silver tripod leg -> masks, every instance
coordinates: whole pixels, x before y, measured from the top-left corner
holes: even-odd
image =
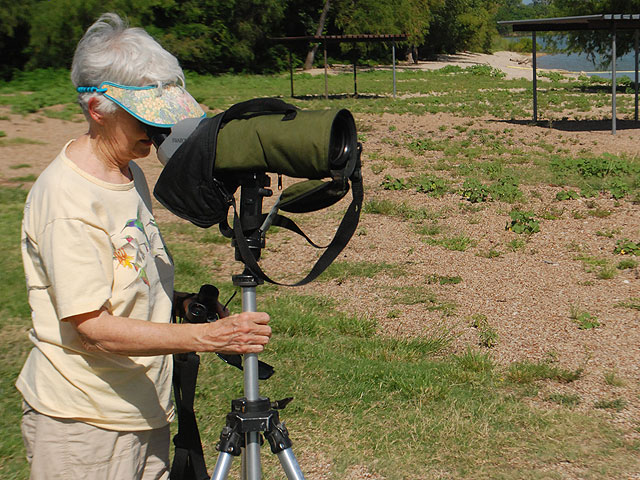
[[[213,473],[210,480],[226,480],[233,460],[233,456],[225,452],[221,452],[218,457],[218,459]]]
[[[286,475],[288,480],[304,480],[304,476],[302,472],[294,454],[293,453],[291,447],[277,454],[278,458],[283,469]]]

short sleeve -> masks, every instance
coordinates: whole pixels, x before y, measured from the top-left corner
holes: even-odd
[[[109,235],[103,230],[76,219],[58,219],[47,225],[40,240],[40,254],[43,266],[49,279],[53,302],[59,319],[98,310],[104,306],[111,298],[113,275],[112,259],[113,251]]]

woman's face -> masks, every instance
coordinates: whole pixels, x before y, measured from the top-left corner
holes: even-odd
[[[121,165],[125,165],[132,159],[145,157],[149,155],[152,143],[139,121],[122,109],[118,108],[115,114],[106,116],[103,124],[102,139],[106,152],[111,159]]]

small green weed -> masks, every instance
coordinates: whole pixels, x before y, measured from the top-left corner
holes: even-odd
[[[503,253],[499,251],[492,247],[489,250],[480,252],[477,255],[481,257],[491,259],[500,257]]]
[[[378,174],[382,173],[386,168],[386,165],[384,164],[379,163],[375,163],[370,166],[372,172],[377,175]]]
[[[613,253],[623,255],[629,255],[640,256],[640,243],[636,242],[627,239],[617,240]]]
[[[43,145],[46,143],[38,140],[29,139],[21,137],[12,137],[14,138],[0,139],[0,147],[6,146],[23,145]]]
[[[446,147],[446,143],[428,138],[423,138],[421,139],[412,140],[407,146],[409,150],[416,154],[423,154],[429,151],[444,151]]]
[[[526,234],[530,235],[540,231],[540,225],[538,220],[533,217],[533,212],[529,212],[517,210],[512,210],[510,213],[511,221],[506,223],[505,230],[520,234]]]
[[[508,249],[515,253],[516,252],[521,251],[525,248],[526,244],[526,241],[522,239],[514,239],[508,242],[507,241],[507,245]]]
[[[399,190],[405,190],[409,188],[409,182],[405,179],[395,178],[390,175],[385,175],[384,179],[381,184],[382,188],[386,190],[398,191]]]
[[[564,190],[557,193],[555,198],[557,199],[555,200],[561,201],[577,199],[580,197],[578,193],[572,190]]]
[[[636,260],[630,259],[622,259],[616,266],[616,268],[620,270],[633,269],[634,269],[638,266],[638,262]]]
[[[449,191],[449,185],[446,180],[433,175],[422,175],[411,180],[411,184],[415,187],[417,192],[428,194],[432,196],[439,197],[445,194]]]
[[[440,239],[431,238],[427,238],[422,241],[430,245],[436,245],[441,246],[449,250],[456,251],[466,251],[470,247],[475,246],[477,242],[469,237],[462,235],[456,235],[458,236],[439,238]]]
[[[545,220],[556,220],[562,218],[565,210],[564,208],[555,208],[550,206],[546,207],[536,215]]]
[[[426,224],[420,224],[416,226],[414,230],[417,234],[422,235],[434,236],[442,233],[442,228],[436,221]]]
[[[621,411],[626,407],[626,400],[619,398],[608,400],[603,399],[594,402],[594,407],[600,409],[608,409],[612,410]]]
[[[478,330],[479,344],[487,348],[491,348],[497,345],[498,335],[494,328],[490,325],[486,316],[482,314],[474,314],[471,318],[471,326]]]
[[[579,307],[572,306],[570,310],[570,318],[578,324],[578,328],[582,330],[586,330],[600,327],[601,325],[596,316],[589,313],[578,308]]]
[[[8,179],[11,182],[15,183],[34,182],[37,178],[37,176],[33,174],[28,175],[16,177],[12,177]]]
[[[571,394],[553,393],[546,396],[545,399],[546,401],[569,407],[574,407],[578,405],[581,401],[580,396],[576,394]]]
[[[604,373],[604,379],[607,385],[613,386],[616,387],[621,387],[625,385],[626,384],[624,380],[618,376],[618,374],[615,370],[611,370]]]
[[[596,236],[599,236],[609,238],[613,238],[615,235],[620,233],[620,229],[618,228],[614,228],[616,229],[607,229],[600,231],[596,231]]]
[[[640,311],[640,297],[633,297],[626,301],[615,304],[616,307],[620,307],[627,308]]]
[[[459,276],[444,276],[432,274],[427,277],[427,283],[430,284],[449,285],[453,285],[458,284],[462,282],[462,278]]]
[[[596,218],[606,218],[610,216],[613,212],[610,210],[597,207],[599,208],[592,209],[587,211],[588,215],[592,216]]]
[[[615,267],[612,265],[607,264],[600,269],[596,275],[598,279],[605,280],[612,279],[616,276],[617,272]]]
[[[489,189],[478,180],[473,178],[467,178],[464,182],[460,191],[460,194],[468,201],[472,203],[476,203],[488,201],[490,198],[490,194]]]
[[[522,198],[522,193],[519,189],[517,179],[507,176],[499,179],[496,183],[491,186],[489,190],[492,197],[497,200],[513,203]]]

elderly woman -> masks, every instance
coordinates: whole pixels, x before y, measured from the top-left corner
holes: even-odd
[[[184,89],[184,77],[177,61],[142,29],[128,28],[116,14],[105,14],[86,31],[75,52],[71,75],[89,126],[87,134],[68,142],[35,183],[25,204],[22,239],[24,263],[33,323],[30,337],[34,345],[16,384],[24,399],[23,434],[33,479],[145,479],[168,478],[169,425],[174,415],[171,399],[172,353],[187,352],[260,353],[271,336],[267,313],[242,313],[208,324],[170,324],[173,299],[173,265],[152,214],[149,191],[142,171],[133,160],[149,155],[151,143],[141,123],[164,126],[205,114]]]

